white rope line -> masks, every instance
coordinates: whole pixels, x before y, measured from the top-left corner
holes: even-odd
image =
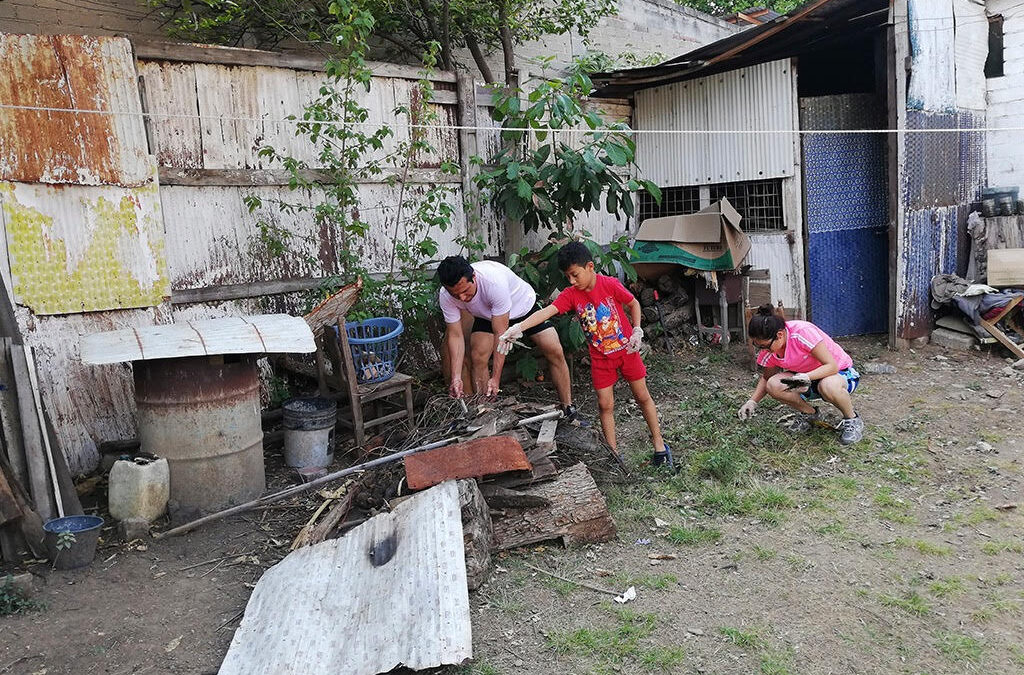
[[[208,116],[189,114],[117,111],[105,110],[0,104],[0,109],[35,112],[85,114],[173,119],[193,119],[201,121],[246,122],[265,124],[276,124],[366,127],[378,128],[384,126],[422,130],[483,131],[494,132],[545,132],[555,134],[584,134],[594,132],[630,135],[673,135],[702,135],[820,134],[825,135],[834,134],[953,133],[971,133],[1016,132],[1024,131],[1024,126],[998,127],[948,128],[848,129],[633,129],[617,129],[608,127],[588,128],[538,129],[517,127],[507,128],[493,126],[404,123],[398,122],[387,125],[376,122],[344,122],[340,121],[295,119],[276,119],[230,116]]]

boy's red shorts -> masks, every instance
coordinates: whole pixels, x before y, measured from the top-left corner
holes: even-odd
[[[591,355],[591,370],[594,388],[603,389],[612,386],[617,382],[620,371],[623,378],[630,382],[644,378],[647,373],[646,368],[639,353],[627,353],[625,349],[611,354],[599,357]]]

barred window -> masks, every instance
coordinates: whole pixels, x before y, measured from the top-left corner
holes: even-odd
[[[786,229],[783,216],[781,179],[762,180],[714,184],[702,188],[708,191],[709,202],[714,203],[725,196],[742,217],[741,229],[747,232],[762,232],[781,231]],[[700,194],[702,186],[662,187],[662,201],[660,205],[646,192],[640,192],[639,222],[647,218],[689,214],[701,210]]]

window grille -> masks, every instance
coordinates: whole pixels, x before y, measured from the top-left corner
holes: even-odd
[[[768,232],[785,230],[781,191],[781,179],[763,180],[715,184],[702,188],[709,192],[710,204],[726,197],[742,217],[741,229],[747,232]],[[689,214],[701,210],[700,194],[702,187],[696,186],[677,187],[662,188],[662,201],[660,205],[647,193],[640,192],[639,222],[647,218]]]

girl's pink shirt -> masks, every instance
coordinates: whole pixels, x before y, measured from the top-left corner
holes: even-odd
[[[783,356],[779,357],[767,350],[760,350],[757,361],[762,367],[775,367],[795,373],[806,373],[812,371],[823,364],[810,353],[820,343],[824,341],[829,352],[835,360],[840,371],[850,368],[853,364],[852,358],[828,335],[812,323],[798,320],[792,320],[785,323],[788,338]]]

